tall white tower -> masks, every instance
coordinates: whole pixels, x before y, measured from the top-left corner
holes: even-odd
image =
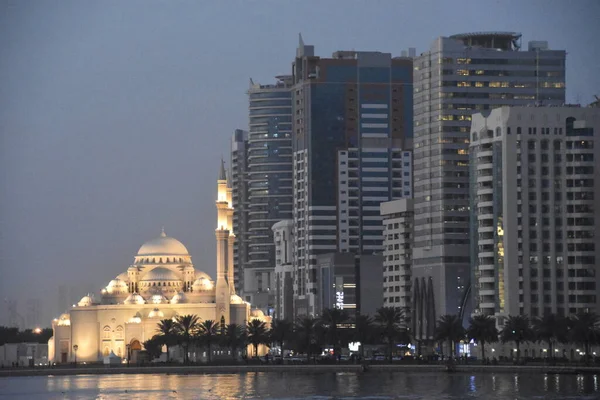
[[[233,275],[233,243],[235,239],[232,228],[232,220],[233,210],[231,206],[231,188],[229,188],[223,160],[221,160],[220,172],[217,184],[218,193],[216,202],[217,212],[216,246],[217,277],[216,284],[216,323],[228,324],[230,320],[230,296],[234,294]]]

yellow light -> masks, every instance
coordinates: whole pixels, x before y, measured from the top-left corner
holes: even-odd
[[[42,331],[42,329],[38,327],[37,327],[32,331],[36,334],[40,334]]]

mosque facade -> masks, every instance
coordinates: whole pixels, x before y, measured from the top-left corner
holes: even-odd
[[[233,247],[235,239],[232,229],[233,210],[232,205],[232,190],[229,184],[222,161],[217,183],[218,193],[216,204],[218,215],[216,234],[216,282],[205,272],[195,269],[189,252],[181,242],[162,231],[159,237],[148,241],[141,246],[128,269],[109,282],[98,297],[91,294],[85,296],[76,304],[52,323],[53,335],[49,342],[49,361],[58,363],[75,362],[97,362],[113,353],[118,357],[134,359],[139,351],[143,349],[143,343],[157,334],[157,325],[160,320],[190,314],[198,316],[201,320],[212,320],[223,325],[233,323],[243,326],[252,318],[267,319],[259,310],[251,311],[251,306],[235,293],[233,263]]]

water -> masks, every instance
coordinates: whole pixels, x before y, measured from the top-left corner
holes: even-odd
[[[427,372],[423,373],[393,372],[297,374],[272,372],[264,373],[220,374],[210,375],[92,375],[0,378],[0,399],[133,399],[318,399],[462,399],[593,399],[600,398],[599,377],[595,375],[498,374],[446,373]]]

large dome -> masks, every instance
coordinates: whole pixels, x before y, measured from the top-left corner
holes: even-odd
[[[141,246],[137,254],[138,257],[147,256],[184,256],[189,257],[189,253],[186,247],[181,242],[174,238],[166,236],[164,229],[161,233],[160,237],[148,241]]]
[[[181,278],[173,271],[167,268],[163,267],[156,267],[143,276],[141,280],[142,282],[149,281],[181,281]]]

